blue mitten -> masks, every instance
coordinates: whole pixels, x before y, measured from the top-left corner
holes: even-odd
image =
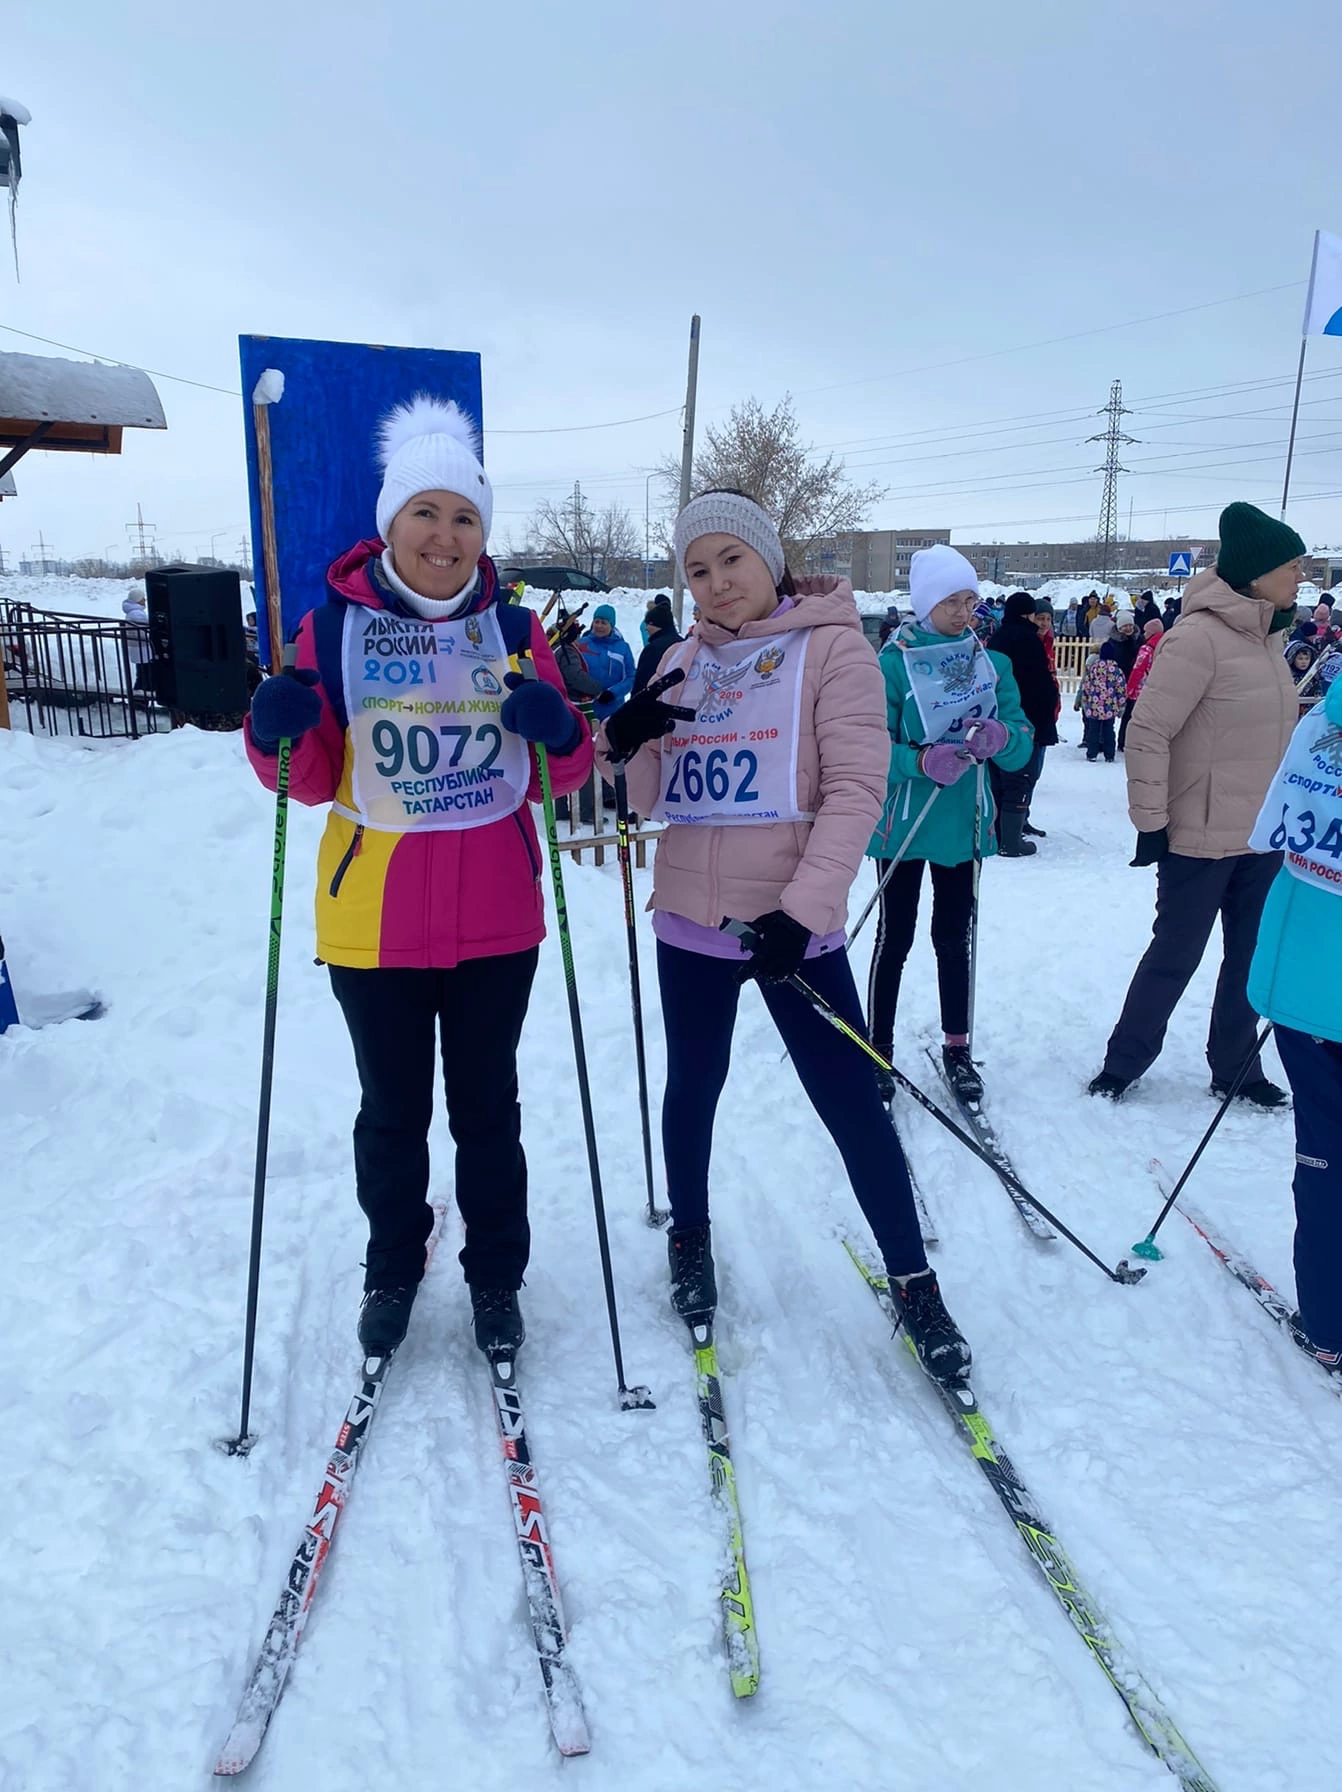
[[[581,724],[557,689],[541,679],[525,679],[517,673],[508,673],[504,679],[510,693],[502,705],[500,719],[505,728],[527,740],[543,746],[550,752],[560,756],[570,754],[581,742]]]
[[[253,743],[263,753],[275,755],[282,738],[294,743],[322,720],[322,698],[314,687],[319,683],[320,673],[314,668],[290,668],[278,675],[265,678],[253,695],[250,711]]]

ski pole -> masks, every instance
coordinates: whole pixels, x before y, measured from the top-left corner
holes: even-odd
[[[980,883],[982,864],[982,823],[985,791],[986,763],[979,760],[976,773],[975,810],[969,951],[969,976],[967,1029],[968,1035],[968,1050],[972,1059],[976,999],[976,981]]]
[[[1123,1284],[1132,1284],[1145,1277],[1146,1271],[1122,1260],[1115,1270],[1109,1266],[1024,1186],[1017,1176],[992,1160],[986,1151],[915,1084],[880,1053],[819,994],[796,973],[785,979],[823,1019],[859,1048],[872,1062],[887,1072],[916,1101],[1035,1210],[1111,1280]],[[759,942],[749,923],[728,919],[720,923],[720,930],[734,935],[748,951]]]
[[[223,1448],[230,1455],[247,1455],[256,1439],[248,1432],[252,1387],[259,1289],[277,1013],[291,755],[291,741],[285,737],[278,743],[278,756],[267,972],[260,1088],[256,1142],[240,1418],[236,1436],[224,1441]],[[283,648],[285,670],[295,664],[296,647],[292,642]]]
[[[576,1072],[578,1081],[600,1257],[621,1409],[653,1409],[654,1404],[647,1386],[626,1386],[606,1217],[586,1055],[553,798],[548,751],[542,743],[534,743],[538,764],[550,869],[567,994]],[[518,654],[518,662],[523,678],[535,679],[537,675],[531,656]]]
[[[635,909],[635,897],[629,835],[629,816],[626,776],[622,765],[613,767],[612,773],[616,799],[617,852],[622,878],[628,951],[629,973],[647,1202],[647,1223],[654,1228],[663,1225],[671,1218],[669,1210],[659,1209],[655,1203],[653,1162]]]
[[[898,865],[907,854],[914,839],[944,786],[934,783],[928,797],[896,854],[880,877],[877,887],[845,940],[845,950],[849,950],[878,901],[885,887]],[[976,722],[966,728],[965,739],[967,744],[982,724]],[[963,751],[961,757],[968,756]]]
[[[845,950],[850,949],[859,933],[880,899],[883,891],[899,864],[907,854],[914,839],[936,800],[943,786],[934,783],[932,790],[895,856],[884,870],[872,895],[845,940]]]
[[[1160,1229],[1233,1101],[1272,1031],[1272,1024],[1269,1020],[1263,1027],[1232,1082],[1217,1111],[1168,1197],[1155,1222],[1144,1239],[1133,1246],[1134,1255],[1150,1261],[1161,1261],[1163,1253],[1155,1243],[1155,1235]]]

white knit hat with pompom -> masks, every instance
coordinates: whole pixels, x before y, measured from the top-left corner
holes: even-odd
[[[385,542],[392,521],[402,507],[421,492],[442,490],[468,499],[480,513],[486,541],[491,528],[493,492],[481,464],[478,432],[470,418],[453,401],[442,401],[420,392],[408,403],[396,406],[381,420],[378,433],[378,457],[385,472],[375,511],[378,533]]]

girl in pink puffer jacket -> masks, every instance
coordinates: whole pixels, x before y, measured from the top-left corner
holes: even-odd
[[[883,1255],[904,1324],[930,1374],[948,1383],[968,1374],[969,1350],[945,1307],[923,1248],[908,1171],[869,1060],[842,1043],[789,980],[797,973],[853,1026],[863,1032],[862,1010],[843,944],[847,895],[883,806],[889,755],[883,679],[861,626],[849,582],[831,578],[792,581],[777,530],[759,505],[742,493],[714,490],[691,501],[674,526],[677,561],[701,616],[688,639],[667,649],[652,685],[608,719],[597,747],[607,764],[627,762],[631,806],[668,824],[657,848],[652,901],[668,1062],[662,1141],[673,1220],[669,1241],[673,1305],[693,1328],[710,1327],[717,1301],[707,1205],[714,1112],[727,1075],[740,987],[755,978],[812,1104],[834,1139]],[[719,929],[726,918],[748,922],[755,938],[750,951]]]

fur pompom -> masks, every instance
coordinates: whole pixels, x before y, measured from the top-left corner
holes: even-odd
[[[396,406],[381,421],[378,428],[378,463],[385,469],[393,456],[408,443],[425,436],[447,435],[462,443],[477,460],[481,457],[479,440],[473,421],[452,401],[443,401],[421,392],[410,401]]]

